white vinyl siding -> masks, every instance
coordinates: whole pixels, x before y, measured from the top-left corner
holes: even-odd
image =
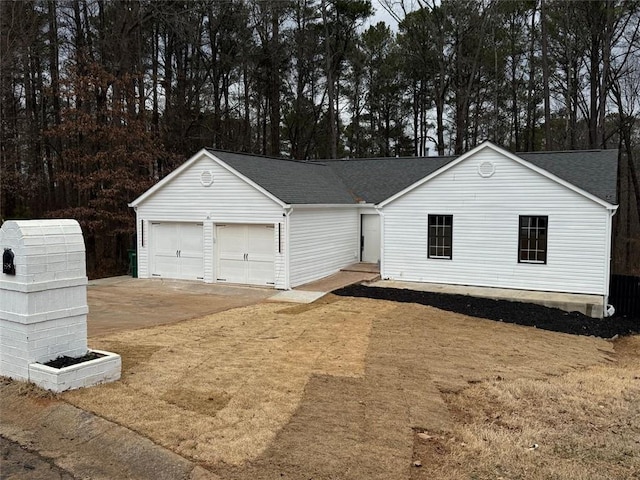
[[[542,175],[490,149],[485,149],[383,207],[384,219],[383,278],[401,280],[606,295],[606,276],[609,212],[602,206]],[[548,216],[547,264],[518,263],[518,239],[520,215]],[[453,259],[445,262],[427,258],[427,221],[429,213],[437,215],[444,212],[454,216]],[[485,179],[478,174],[478,165],[486,161],[494,162],[495,173]]]
[[[142,202],[137,208],[138,230],[138,275],[142,278],[149,278],[149,245],[151,241],[150,222],[197,222],[203,224],[204,282],[213,282],[215,278],[215,242],[214,233],[215,225],[231,223],[244,224],[272,224],[276,229],[279,222],[285,227],[284,211],[282,207],[257,189],[212,160],[203,153],[200,158],[177,176]],[[287,288],[285,274],[285,262],[286,246],[283,242],[280,254],[274,239],[274,267],[276,288]],[[211,171],[213,175],[213,182],[209,187],[202,186],[201,175],[203,171]],[[144,245],[141,233],[144,230]]]
[[[358,261],[359,255],[359,243],[358,238],[360,217],[357,209],[334,208],[318,209],[314,208],[304,209],[295,207],[289,219],[290,223],[290,282],[292,287],[304,284],[332,274],[344,267]]]

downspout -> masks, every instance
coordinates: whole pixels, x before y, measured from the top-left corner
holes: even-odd
[[[284,221],[285,234],[285,248],[284,257],[285,279],[284,290],[291,290],[290,283],[290,216],[293,211],[293,207],[289,205],[284,207],[285,214],[284,212],[285,222]]]
[[[613,305],[609,305],[609,291],[610,287],[611,265],[612,230],[612,219],[617,210],[618,206],[608,209],[607,223],[606,228],[607,233],[605,251],[605,291],[603,307],[603,318],[612,316],[615,312],[615,309]]]
[[[135,215],[136,242],[135,246],[136,252],[136,266],[135,264],[136,272],[136,277],[140,277],[140,256],[141,252],[144,247],[144,219],[141,219],[139,215],[137,206],[133,206],[134,211]],[[128,205],[131,207],[131,204]]]
[[[385,266],[384,258],[384,254],[385,250],[384,245],[384,231],[385,227],[384,222],[384,213],[380,207],[377,205],[374,207],[380,217],[380,263],[379,267],[380,271],[380,278],[384,280],[385,279],[384,270],[384,264]]]

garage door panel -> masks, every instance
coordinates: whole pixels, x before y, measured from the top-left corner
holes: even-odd
[[[274,227],[269,225],[221,225],[216,228],[217,254],[217,277],[219,281],[226,281],[232,283],[236,283],[260,285],[272,285],[274,281]]]
[[[245,260],[221,259],[219,262],[218,281],[224,281],[232,283],[245,283]]]
[[[183,224],[180,229],[180,256],[183,257],[196,258],[194,257],[203,258],[203,228],[201,224]]]
[[[157,276],[173,278],[178,274],[178,259],[177,255],[178,249],[176,230],[174,224],[168,224],[152,223],[152,239],[154,248],[152,276]]]
[[[274,274],[273,261],[255,261],[248,261],[247,283],[255,285],[271,285],[274,281]]]
[[[175,251],[173,257],[156,255],[154,265],[155,263],[154,269],[152,273],[153,276],[157,276],[169,278],[177,278],[178,274],[178,263]]]
[[[274,242],[274,230],[273,226],[267,226],[257,225],[255,226],[250,226],[249,229],[247,251],[252,257],[262,256],[260,258],[269,257],[273,260]]]
[[[246,252],[246,233],[244,225],[222,225],[217,227],[217,233],[218,251],[225,259],[227,256],[234,258],[238,255],[242,258]]]
[[[152,233],[155,245],[156,253],[160,253],[165,254],[173,252],[174,257],[178,248],[178,240],[176,226],[173,224],[164,224],[154,223],[152,226]]]
[[[152,264],[152,276],[179,279],[202,279],[204,272],[203,241],[203,224],[187,223],[168,223],[152,223],[151,240],[153,253]]]

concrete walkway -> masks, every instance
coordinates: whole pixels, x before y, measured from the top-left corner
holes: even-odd
[[[406,289],[420,291],[450,294],[467,295],[475,297],[491,298],[537,304],[549,307],[556,308],[570,312],[575,311],[594,317],[602,316],[603,300],[601,296],[595,295],[586,295],[552,292],[545,292],[509,289],[428,283],[381,280],[367,284],[370,286],[388,288]]]
[[[319,291],[328,292],[356,283],[373,281],[379,278],[379,270],[378,265],[366,263],[357,263],[342,269],[338,272],[332,275],[313,282],[296,287],[295,290],[312,291]]]
[[[345,268],[334,274],[313,282],[305,284],[288,291],[282,291],[269,298],[270,301],[278,301],[296,303],[312,303],[326,294],[334,290],[356,283],[373,281],[379,278],[379,269],[377,265],[366,263],[356,263]]]

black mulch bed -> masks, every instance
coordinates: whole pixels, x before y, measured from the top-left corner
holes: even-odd
[[[417,291],[405,289],[371,287],[356,284],[333,291],[334,294],[342,296],[362,297],[408,303],[416,303],[433,307],[474,317],[534,327],[541,329],[571,334],[607,338],[640,333],[640,318],[614,317],[600,319],[592,318],[577,312],[568,313],[562,310],[534,304],[461,295]]]
[[[54,368],[60,369],[66,367],[93,360],[103,357],[105,355],[94,352],[90,352],[80,357],[76,357],[60,356],[55,359],[48,362],[44,363],[44,365]]]

